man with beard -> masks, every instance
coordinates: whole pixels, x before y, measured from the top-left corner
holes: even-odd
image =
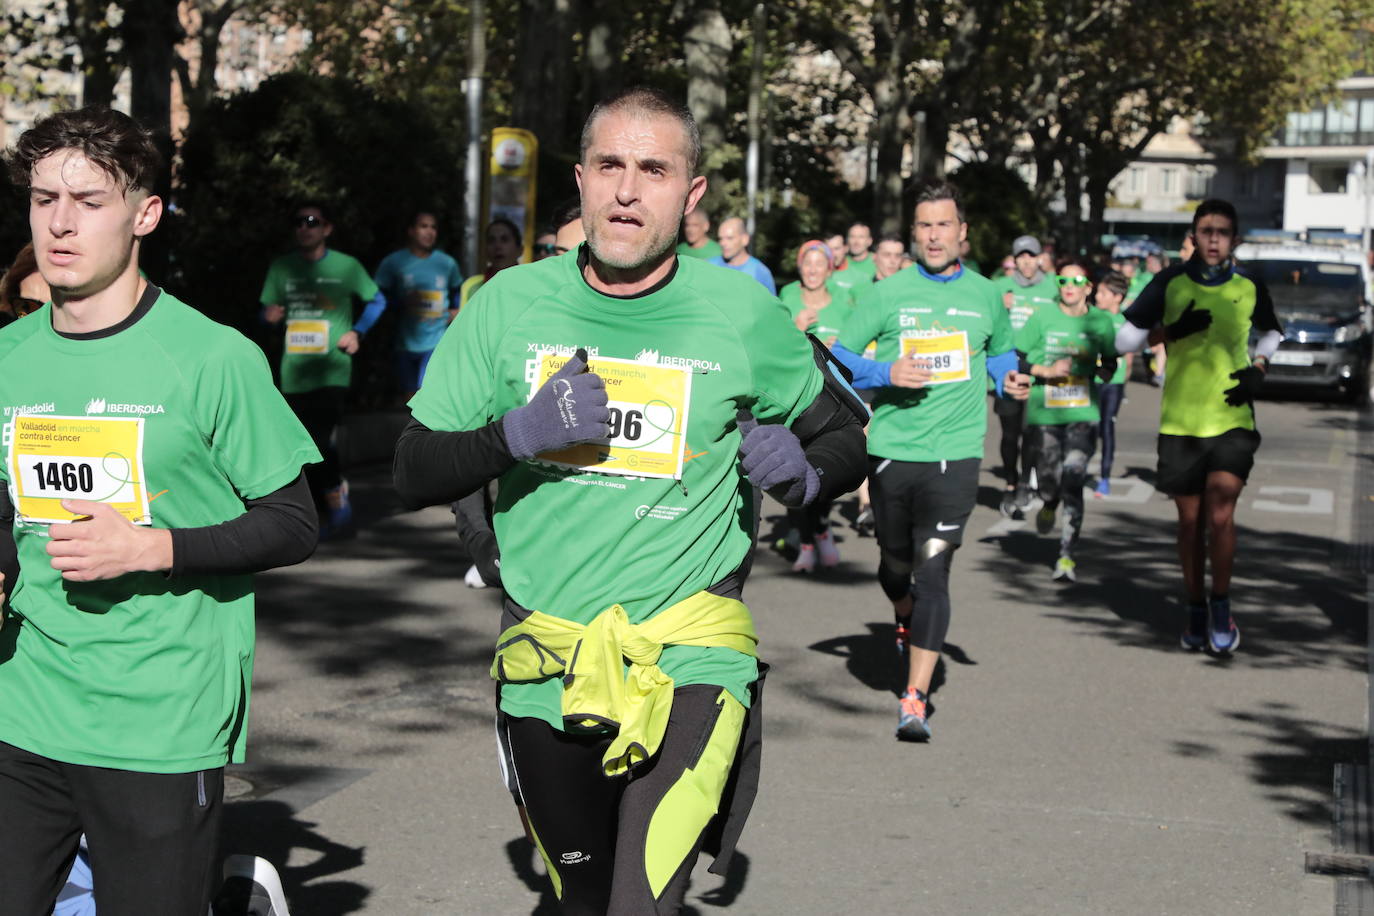
[[[863,476],[862,406],[771,295],[746,276],[674,254],[679,225],[704,194],[699,133],[689,111],[656,89],[627,90],[595,106],[584,128],[577,176],[587,240],[575,254],[515,268],[496,276],[460,315],[437,349],[396,456],[396,486],[409,506],[447,503],[499,478],[494,520],[507,599],[492,675],[500,683],[497,727],[507,784],[523,807],[564,913],[677,914],[699,849],[727,853],[752,793],[742,781],[721,831],[706,838],[737,756],[744,774],[757,766],[758,641],[740,589],[753,541],[753,487],[762,488],[790,507],[828,499],[853,488]]]
[[[708,260],[711,265],[727,267],[744,273],[752,277],[775,295],[777,291],[775,280],[770,270],[761,261],[749,254],[748,248],[751,238],[742,219],[734,217],[725,220],[721,225],[719,232],[719,239],[721,254]]]

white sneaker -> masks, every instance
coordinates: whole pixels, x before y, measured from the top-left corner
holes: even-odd
[[[233,855],[226,859],[223,870],[224,884],[216,901],[215,913],[220,916],[290,916],[280,877],[275,868],[263,858],[245,855]]]
[[[792,571],[802,573],[813,573],[816,567],[817,558],[816,554],[817,552],[815,547],[810,545],[802,545],[799,549],[798,555],[792,566]]]
[[[834,539],[828,530],[817,534],[815,538],[815,546],[821,566],[828,568],[837,566],[840,561],[840,554]]]
[[[474,564],[468,570],[465,575],[464,580],[467,587],[477,589],[488,588],[487,584],[481,575],[478,567]]]

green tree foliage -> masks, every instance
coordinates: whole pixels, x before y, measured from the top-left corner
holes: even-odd
[[[964,165],[949,174],[948,179],[959,189],[969,227],[968,237],[972,256],[989,271],[997,267],[1017,236],[1024,234],[1042,235],[1046,227],[1046,212],[1020,174],[1008,166],[985,162],[973,162]]]
[[[182,187],[176,196],[177,211],[170,225],[177,261],[170,286],[216,319],[242,327],[249,326],[257,311],[261,283],[270,259],[290,249],[289,210],[303,199],[320,200],[329,206],[336,229],[330,244],[360,259],[370,269],[402,243],[408,215],[417,207],[437,208],[441,221],[441,247],[456,243],[462,196],[461,157],[428,116],[414,105],[381,97],[349,80],[290,73],[269,80],[255,91],[215,101],[186,138],[183,148]]]

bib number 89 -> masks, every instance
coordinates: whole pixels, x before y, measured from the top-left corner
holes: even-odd
[[[919,358],[920,361],[925,363],[925,368],[932,370],[946,370],[953,367],[953,358],[951,354],[938,354]]]
[[[93,471],[91,465],[68,462],[40,462],[33,464],[36,482],[41,490],[50,490],[69,493],[91,493],[94,488]]]
[[[622,439],[632,442],[639,441],[643,433],[643,414],[636,410],[623,410],[613,406],[609,408],[610,418],[610,440]]]

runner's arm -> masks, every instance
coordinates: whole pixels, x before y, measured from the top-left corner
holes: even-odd
[[[385,310],[387,302],[384,293],[379,290],[366,305],[361,315],[354,324],[352,330],[360,336],[365,335],[375,324]]]
[[[852,374],[854,388],[871,389],[890,386],[892,363],[869,360],[855,353],[837,341],[831,348],[832,355]]]
[[[1116,334],[1114,343],[1118,354],[1139,352],[1148,340],[1152,345],[1163,341],[1163,330],[1162,325],[1165,308],[1164,294],[1169,282],[1180,271],[1170,268],[1156,275],[1122,313],[1126,321]],[[1153,331],[1159,340],[1151,340]]]
[[[502,474],[517,463],[506,440],[502,419],[470,431],[435,431],[413,418],[402,433],[397,443],[393,471],[395,485],[404,505],[411,509],[456,502]]]
[[[987,373],[994,383],[997,397],[1006,397],[1004,387],[1006,377],[1008,373],[1021,371],[1019,353],[1015,350],[1009,350],[997,355],[987,357],[985,364]]]
[[[0,485],[0,571],[4,576],[3,583],[0,583],[0,593],[7,595],[12,592],[19,576],[19,568],[16,545],[13,533],[14,509],[10,499],[8,485]]]
[[[234,519],[212,526],[172,529],[172,566],[168,573],[170,577],[213,574],[230,575],[258,572],[302,562],[312,554],[318,539],[318,522],[309,488],[302,473],[290,484],[256,499],[245,500],[246,511]],[[0,537],[0,562],[3,562],[4,540]]]
[[[866,439],[864,428],[870,418],[868,409],[850,387],[850,381],[841,374],[841,364],[831,358],[835,355],[811,336],[814,355],[823,377],[823,384],[812,403],[791,423],[790,428],[800,441],[808,462],[817,472],[820,484],[815,500],[829,500],[854,490],[864,479],[867,469]]]
[[[1261,280],[1253,279],[1256,289],[1256,303],[1252,318],[1252,326],[1261,333],[1255,348],[1255,358],[1263,358],[1266,370],[1270,359],[1284,338],[1282,326],[1274,309],[1272,299],[1266,285]]]

